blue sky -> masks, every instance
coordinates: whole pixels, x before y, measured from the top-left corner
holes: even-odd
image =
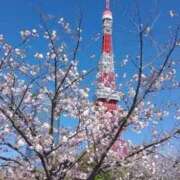
[[[36,28],[40,23],[40,19],[37,10],[39,8],[48,14],[59,17],[63,17],[73,25],[77,24],[78,18],[81,10],[83,17],[83,22],[82,26],[83,30],[82,34],[83,38],[83,42],[80,46],[81,50],[79,54],[80,68],[83,69],[88,69],[95,66],[99,60],[101,45],[101,39],[95,42],[91,40],[97,33],[101,33],[102,29],[102,21],[101,23],[102,12],[104,8],[104,0],[0,0],[0,33],[4,34],[8,41],[16,45],[19,40],[19,32],[21,29]],[[124,81],[121,77],[125,70],[120,67],[121,60],[128,54],[132,56],[137,55],[137,37],[132,24],[130,20],[133,16],[134,12],[134,0],[112,0],[111,6],[112,8],[114,18],[113,35],[113,43],[116,67],[116,71],[119,76],[118,82],[124,83]],[[142,17],[147,21],[151,16],[158,17],[158,21],[154,25],[153,35],[161,42],[167,41],[168,37],[169,26],[174,25],[178,23],[179,17],[173,18],[169,17],[169,10],[175,10],[180,15],[179,9],[180,5],[180,0],[159,0],[157,4],[155,0],[142,0],[139,3]],[[88,81],[95,82],[95,71],[85,82],[83,86],[89,86]],[[177,92],[170,92],[164,94],[173,99],[177,99]],[[148,43],[146,49],[146,55],[147,59],[151,57],[152,52]],[[131,65],[129,69],[125,71],[130,75],[134,73],[136,69]],[[168,119],[166,124],[161,125],[166,129],[171,123],[171,119]],[[166,100],[160,95],[157,103],[161,103]],[[97,56],[93,59],[89,58],[93,53]],[[135,136],[130,135],[134,141],[137,141]],[[94,89],[94,84],[90,84],[90,88]],[[146,132],[140,139],[146,138]],[[178,56],[177,52],[174,57]]]
[[[100,55],[100,49],[101,43],[100,39],[97,43],[92,43],[88,41],[97,33],[101,32],[101,26],[102,24],[101,19],[102,13],[104,6],[104,0],[1,0],[0,9],[0,33],[5,34],[9,41],[13,43],[17,43],[19,32],[22,29],[38,27],[40,20],[37,10],[39,8],[45,12],[45,13],[59,17],[63,17],[72,24],[77,24],[78,18],[81,10],[83,17],[83,32],[84,44],[82,44],[83,53],[81,52],[82,59],[80,63],[85,65],[91,63],[91,60],[87,57],[93,53]],[[134,0],[112,0],[111,5],[114,17],[113,36],[114,37],[113,42],[115,58],[117,64],[120,63],[121,58],[130,53],[135,54],[135,47],[137,43],[136,39],[136,35],[133,31],[132,24],[129,20],[133,17],[134,5]],[[169,17],[169,10],[173,9],[177,12],[180,5],[180,0],[159,0],[156,11],[156,0],[148,0],[150,1],[141,0],[139,4],[140,4],[140,8],[143,19],[149,19],[152,14],[156,14],[159,18],[158,17],[158,22],[154,25],[157,30],[153,33],[158,35],[158,39],[164,41],[167,36],[167,27],[178,22],[179,17],[175,20]],[[98,57],[95,59],[98,60]]]
[[[48,14],[59,17],[63,17],[73,25],[77,24],[78,18],[81,10],[83,17],[83,23],[82,25],[83,31],[82,35],[84,40],[81,45],[81,52],[79,56],[81,67],[86,68],[94,66],[98,62],[100,54],[101,42],[100,38],[97,42],[91,40],[96,34],[102,31],[102,25],[101,18],[104,7],[104,0],[1,0],[0,9],[0,33],[4,34],[8,41],[16,45],[19,40],[19,32],[21,29],[25,29],[37,27],[40,23],[40,19],[37,10],[40,9]],[[111,6],[112,8],[114,18],[113,35],[113,44],[116,64],[117,68],[115,69],[122,75],[122,70],[118,68],[123,58],[128,54],[132,56],[137,55],[137,37],[130,19],[133,18],[135,4],[133,0],[112,0]],[[148,0],[150,1],[141,0],[139,4],[142,17],[147,21],[151,16],[156,17],[158,16],[158,21],[154,25],[155,30],[153,34],[159,41],[163,42],[168,39],[168,27],[178,22],[179,18],[171,18],[169,15],[169,10],[173,9],[177,12],[180,5],[180,0],[158,0],[159,4],[155,3],[157,0]],[[96,54],[96,58],[93,60],[89,58],[92,54]],[[151,51],[147,50],[146,55],[151,54]],[[132,68],[129,73],[134,72]]]

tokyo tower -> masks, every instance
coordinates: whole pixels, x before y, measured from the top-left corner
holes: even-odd
[[[112,111],[117,110],[118,108],[117,104],[120,98],[119,94],[116,90],[115,74],[114,65],[114,58],[112,44],[112,30],[113,18],[112,13],[110,9],[110,1],[106,0],[105,10],[104,10],[102,18],[103,24],[103,29],[102,46],[102,50],[100,59],[99,64],[97,76],[97,80],[96,99],[96,104],[98,105],[102,105],[107,108],[107,110],[111,112]]]

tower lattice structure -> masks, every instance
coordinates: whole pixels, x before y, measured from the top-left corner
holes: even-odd
[[[103,104],[103,106],[107,108],[109,112],[110,111],[117,110],[118,108],[117,104],[120,98],[119,94],[116,90],[116,86],[114,64],[114,58],[112,44],[112,32],[113,18],[112,13],[110,9],[110,1],[106,0],[106,4],[105,9],[103,13],[102,19],[103,23],[103,29],[102,46],[102,50],[100,59],[99,64],[97,76],[97,80],[96,99],[96,103],[99,104]]]

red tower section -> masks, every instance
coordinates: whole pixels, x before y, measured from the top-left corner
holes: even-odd
[[[112,38],[110,34],[104,34],[103,39],[103,44],[102,51],[108,53],[112,53]]]
[[[102,45],[102,49],[101,56],[99,64],[99,70],[97,76],[97,84],[96,97],[96,101],[98,105],[102,105],[106,107],[108,111],[118,110],[117,104],[119,100],[119,93],[115,91],[116,89],[115,77],[114,64],[113,54],[112,45],[112,26],[113,20],[112,13],[110,9],[109,0],[106,0],[106,7],[103,13],[102,19],[103,21],[103,30]]]

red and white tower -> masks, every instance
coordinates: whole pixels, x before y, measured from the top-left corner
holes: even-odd
[[[118,109],[117,104],[120,98],[119,94],[116,90],[115,74],[114,65],[114,59],[112,45],[112,28],[113,20],[112,13],[110,9],[110,0],[106,0],[106,4],[105,9],[103,13],[102,19],[103,21],[103,30],[102,49],[101,56],[99,64],[99,68],[97,76],[97,83],[96,96],[96,100],[97,104],[103,104],[107,109],[109,111],[117,110]]]

